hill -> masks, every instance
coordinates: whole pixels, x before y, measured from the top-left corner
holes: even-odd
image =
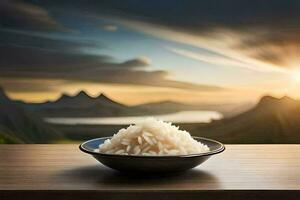
[[[300,101],[285,97],[279,99],[269,96],[264,96],[254,108],[237,116],[221,120],[205,125],[200,125],[193,127],[191,131],[196,135],[204,136],[216,139],[226,143],[300,143]]]
[[[59,140],[63,138],[61,134],[51,126],[43,121],[37,116],[31,112],[26,110],[20,106],[16,103],[10,100],[6,95],[4,91],[0,87],[0,143],[49,143],[53,141]]]

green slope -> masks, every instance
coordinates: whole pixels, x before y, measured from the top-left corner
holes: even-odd
[[[2,126],[0,126],[0,144],[17,144],[24,143],[23,141],[16,137],[14,135],[11,131],[6,128]]]
[[[63,139],[63,136],[56,130],[51,126],[43,121],[37,116],[33,113],[19,106],[8,98],[3,91],[0,90],[0,142],[3,143],[50,143],[58,140]]]

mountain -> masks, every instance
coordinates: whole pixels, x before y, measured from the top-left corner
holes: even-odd
[[[46,117],[109,117],[128,116],[151,115],[163,114],[176,112],[180,111],[195,110],[210,110],[217,111],[221,113],[225,116],[232,116],[240,113],[248,109],[253,105],[249,104],[243,104],[239,105],[235,104],[221,104],[217,105],[213,104],[202,104],[198,105],[186,104],[170,101],[166,101],[143,104],[138,105],[134,106],[127,106],[123,104],[117,102],[111,99],[104,94],[94,97],[89,96],[85,91],[81,91],[73,96],[62,94],[61,97],[54,101],[50,101],[43,103],[29,103],[19,102],[19,104],[28,109],[38,112],[41,116]]]
[[[126,107],[126,106],[110,99],[105,94],[101,94],[97,97],[92,97],[88,95],[85,91],[80,91],[77,95],[73,96],[71,96],[64,94],[57,100],[53,102],[49,102],[48,105],[50,106],[57,107],[61,107],[68,108],[66,107],[73,108],[84,108],[91,107],[97,105],[107,106],[114,107],[120,107],[118,108]]]
[[[137,116],[143,112],[136,109],[131,109],[127,106],[117,102],[111,99],[104,94],[100,94],[100,95],[96,97],[92,97],[88,95],[85,91],[80,91],[79,93],[73,96],[68,95],[64,94],[59,98],[55,101],[42,103],[33,103],[29,104],[23,103],[23,106],[31,110],[39,112],[41,116],[46,117],[94,117],[113,116],[132,115],[136,114]]]
[[[44,103],[28,103],[23,105],[26,106],[31,109],[48,108],[86,108],[91,107],[95,105],[111,106],[120,107],[125,107],[125,105],[124,105],[112,100],[105,95],[101,94],[97,97],[92,97],[88,95],[85,91],[80,91],[80,92],[73,96],[71,96],[67,94],[62,94],[57,100],[53,101],[48,101]]]
[[[62,135],[48,124],[44,122],[37,116],[33,113],[25,109],[9,99],[6,95],[3,89],[0,88],[0,143],[48,143],[62,139]]]
[[[167,101],[164,101],[160,102],[155,102],[153,103],[141,104],[133,107],[135,108],[145,110],[149,112],[161,114],[159,113],[169,113],[181,111],[196,110],[202,110],[217,111],[223,114],[224,117],[227,117],[236,115],[248,110],[253,107],[253,104],[249,103],[235,104],[200,104],[197,105],[180,103],[179,102]]]
[[[255,107],[248,111],[233,117],[221,120],[205,125],[199,125],[193,128],[192,132],[196,135],[210,137],[221,141],[225,143],[300,143],[300,101],[289,98],[291,97],[276,98],[269,96],[264,96]]]

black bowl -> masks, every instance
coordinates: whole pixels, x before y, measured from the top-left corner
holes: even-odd
[[[90,154],[103,164],[111,168],[119,171],[134,172],[171,172],[182,171],[187,170],[193,168],[207,160],[212,155],[220,153],[225,150],[225,146],[221,143],[217,141],[200,137],[192,137],[196,140],[208,146],[210,150],[209,152],[196,154],[179,155],[169,156],[153,156],[131,155],[126,155],[108,154],[100,153],[96,151],[103,142],[107,139],[112,137],[104,137],[90,140],[83,143],[79,146],[80,150],[86,153]]]

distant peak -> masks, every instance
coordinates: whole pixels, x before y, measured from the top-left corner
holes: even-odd
[[[106,96],[106,94],[105,93],[101,93],[94,99],[97,99],[98,104],[100,102],[107,102],[117,104],[122,105],[124,105],[116,101],[111,99],[110,97]]]
[[[77,93],[78,94],[74,96],[85,96],[90,97],[87,93],[86,91],[82,90],[81,91]]]
[[[61,96],[61,98],[66,97],[71,97],[71,96],[65,93],[64,92]]]
[[[88,97],[86,98],[91,98],[85,91],[81,91],[79,92],[75,95],[73,96],[66,93],[64,93],[55,101],[53,102],[59,102],[72,99],[77,98],[84,98]]]
[[[282,98],[278,98],[271,96],[267,95],[269,96],[266,96],[262,97],[258,104],[259,105],[267,105],[276,103],[279,104],[293,103],[297,101],[293,99],[292,98],[287,96],[283,96]]]
[[[260,103],[272,102],[273,101],[278,101],[279,99],[275,97],[269,95],[265,95],[267,96],[263,96],[260,100]]]
[[[108,101],[115,102],[107,96],[105,95],[107,94],[102,93],[97,96],[99,97],[95,97],[97,98],[95,99]]]
[[[279,100],[284,101],[296,101],[296,100],[290,97],[285,95],[286,96],[284,96]]]
[[[61,96],[56,101],[66,100],[67,99],[73,98],[69,95],[65,93],[61,94]],[[55,101],[54,102],[55,102]]]
[[[103,98],[110,99],[106,94],[102,93],[100,93],[97,98]]]
[[[103,93],[101,93],[97,96],[100,97],[105,97],[107,96]]]

